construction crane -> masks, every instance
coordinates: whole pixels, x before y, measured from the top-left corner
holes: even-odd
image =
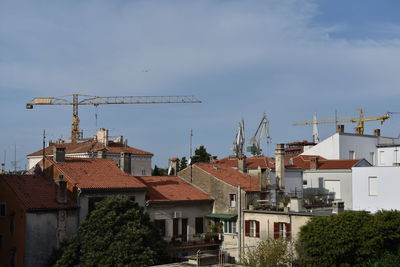
[[[73,109],[73,113],[71,135],[71,142],[77,142],[81,137],[79,128],[78,105],[91,105],[96,106],[108,104],[145,104],[180,103],[201,103],[201,101],[190,95],[191,96],[121,96],[105,97],[76,94],[68,95],[56,97],[40,97],[32,99],[26,106],[27,109],[33,109],[34,106],[39,105],[71,105]]]
[[[266,114],[264,113],[260,123],[253,137],[250,138],[249,143],[252,145],[247,147],[247,152],[249,152],[254,156],[263,154],[262,153],[262,141],[265,136],[267,144],[271,144],[271,139],[269,129],[269,121]]]
[[[242,119],[240,123],[239,121],[238,129],[236,135],[235,142],[234,140],[232,149],[236,157],[240,157],[239,156],[244,154],[243,151],[243,146],[245,142],[244,133],[244,120]]]
[[[310,125],[323,124],[327,124],[348,123],[357,123],[357,126],[355,128],[355,132],[358,134],[364,134],[364,124],[365,122],[374,121],[380,121],[382,125],[383,124],[385,120],[389,119],[391,113],[387,113],[383,115],[371,118],[365,118],[365,110],[363,109],[359,109],[359,117],[339,118],[332,118],[315,120],[299,121],[293,123],[294,126]]]

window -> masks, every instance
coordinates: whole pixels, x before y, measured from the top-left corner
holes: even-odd
[[[195,220],[195,232],[196,234],[200,234],[204,232],[204,228],[203,217],[196,217]]]
[[[349,159],[355,159],[355,151],[351,150],[349,152]]]
[[[237,233],[236,232],[236,222],[234,221],[223,221],[224,233],[231,234]]]
[[[398,148],[396,147],[394,151],[394,157],[393,162],[394,164],[392,165],[396,166],[396,165],[398,164],[395,164],[400,162],[400,157],[398,156],[400,156]]]
[[[146,175],[146,172],[143,168],[142,170],[142,174],[143,176]]]
[[[88,201],[88,216],[95,208],[96,203],[101,201],[105,198],[103,197],[90,197]]]
[[[11,234],[13,235],[15,230],[15,212],[14,212],[10,214],[9,219],[10,219],[9,224],[9,229]]]
[[[13,267],[17,266],[17,250],[18,249],[14,248],[10,250],[10,266]]]
[[[370,157],[369,162],[373,165],[375,165],[375,153],[373,152],[368,153],[370,154]]]
[[[274,225],[274,239],[283,238],[287,238],[291,236],[291,227],[290,223],[279,222],[275,222]]]
[[[255,220],[245,220],[245,236],[252,237],[260,237],[260,225],[259,221]]]
[[[306,186],[308,182],[306,181],[308,180],[303,180],[303,185]]]
[[[230,194],[229,196],[230,202],[230,206],[231,208],[235,208],[236,206],[236,194]]]
[[[0,202],[0,218],[5,217],[6,211],[6,206],[4,202]]]
[[[159,230],[161,236],[164,237],[166,233],[166,225],[165,220],[154,220],[154,224],[155,228]]]
[[[177,237],[179,234],[179,220],[180,219],[176,218],[174,219],[173,220],[173,237]]]
[[[135,202],[136,199],[135,196],[129,196],[129,198],[130,200]]]
[[[369,196],[377,196],[378,194],[378,181],[377,177],[368,177],[368,184]]]
[[[0,235],[0,248],[3,248],[3,235]]]
[[[384,151],[379,151],[379,161],[380,165],[381,165],[385,164],[384,157]]]

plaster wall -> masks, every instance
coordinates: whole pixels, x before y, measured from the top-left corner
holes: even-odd
[[[352,191],[353,193],[353,210],[366,210],[371,212],[375,212],[381,209],[389,210],[394,209],[400,210],[400,202],[398,199],[400,183],[400,167],[392,166],[383,166],[379,167],[352,167],[353,179]],[[369,184],[369,177],[377,177],[377,195],[370,195]]]
[[[378,147],[377,152],[377,166],[395,166],[396,164],[400,164],[400,146],[392,146],[388,147]]]

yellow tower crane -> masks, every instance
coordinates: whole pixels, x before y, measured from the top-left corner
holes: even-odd
[[[40,97],[32,99],[29,103],[25,104],[27,109],[32,109],[36,105],[72,105],[73,109],[73,113],[71,135],[71,142],[77,142],[80,138],[79,122],[80,122],[78,115],[78,105],[91,105],[95,106],[109,104],[155,104],[178,103],[201,103],[201,101],[197,99],[193,96],[121,96],[105,97],[95,96],[76,94],[71,94],[73,95],[68,95],[56,97]]]
[[[386,120],[390,118],[390,114],[389,112],[383,115],[372,118],[365,118],[365,110],[363,109],[359,109],[359,117],[339,118],[332,118],[315,120],[299,121],[293,123],[294,126],[308,125],[321,124],[326,124],[347,123],[357,123],[357,126],[355,128],[355,132],[358,134],[364,134],[364,122],[373,121],[380,121],[382,125],[383,124],[385,120]]]

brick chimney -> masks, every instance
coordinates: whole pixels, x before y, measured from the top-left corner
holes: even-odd
[[[56,198],[57,203],[62,204],[66,204],[67,202],[67,183],[64,179],[63,175],[61,174],[60,174],[57,181]]]
[[[337,128],[336,131],[338,133],[344,133],[344,125],[342,124],[338,125],[337,124]]]
[[[170,158],[168,161],[168,165],[170,169],[171,167],[172,173],[173,174],[171,175],[176,176],[178,171],[179,171],[179,162],[180,162],[178,158]]]
[[[245,155],[242,155],[238,156],[238,170],[242,173],[244,173],[246,169],[246,157]]]
[[[318,157],[311,157],[310,160],[310,169],[314,170],[318,169],[319,166]]]
[[[374,129],[374,136],[380,136],[381,135],[380,130],[381,129]]]
[[[131,153],[121,152],[120,155],[120,163],[119,161],[120,169],[124,172],[130,174],[131,174]]]
[[[53,160],[56,162],[65,162],[65,146],[59,145],[54,145],[53,152]]]
[[[275,154],[275,171],[276,183],[279,189],[283,189],[285,186],[285,176],[284,178],[285,170],[285,145],[283,144],[278,144],[276,145]]]

